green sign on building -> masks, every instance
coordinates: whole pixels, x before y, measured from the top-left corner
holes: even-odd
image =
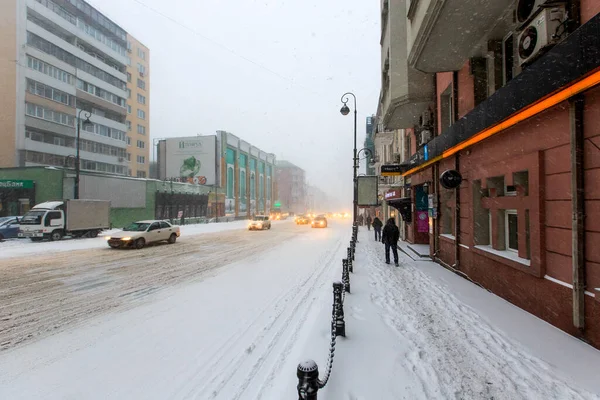
[[[279,202],[275,202],[274,205],[275,208],[279,208],[281,207],[281,203]]]
[[[0,189],[33,189],[34,187],[34,181],[32,180],[0,180]]]

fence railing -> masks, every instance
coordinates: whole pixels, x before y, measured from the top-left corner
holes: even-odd
[[[317,400],[317,394],[319,390],[325,387],[331,375],[335,352],[336,340],[338,336],[346,337],[346,333],[343,306],[345,301],[346,293],[350,293],[351,288],[350,283],[350,273],[353,273],[353,264],[355,257],[358,229],[358,225],[353,225],[350,245],[347,249],[347,257],[342,260],[342,280],[333,283],[333,299],[331,329],[331,339],[326,369],[323,380],[319,379],[319,371],[317,363],[313,360],[307,360],[300,363],[297,368],[298,385],[297,388],[299,400]]]

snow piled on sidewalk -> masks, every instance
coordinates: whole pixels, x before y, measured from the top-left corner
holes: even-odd
[[[350,274],[352,294],[347,295],[344,307],[347,338],[338,338],[332,376],[327,386],[319,392],[319,399],[408,399],[412,400],[449,399],[600,399],[600,383],[598,379],[600,352],[490,293],[431,262],[417,262],[400,252],[400,268],[385,264],[383,244],[373,242],[370,232],[360,232],[354,274]],[[328,330],[331,310],[323,309],[318,317],[323,329],[308,336],[299,346],[304,348],[304,356],[294,353],[296,362],[309,358],[315,359],[320,367],[320,376],[324,376],[329,342]],[[280,383],[281,398],[293,398],[296,381],[291,378]],[[291,359],[284,368],[292,375],[293,363]]]
[[[102,233],[98,238],[84,238],[76,239],[66,238],[58,242],[33,242],[28,239],[17,239],[7,240],[0,243],[0,259],[9,258],[34,254],[59,252],[99,248],[103,248],[107,246],[106,241],[103,236],[119,231],[118,229],[113,229]],[[187,236],[208,233],[212,233],[246,228],[248,224],[248,220],[240,220],[230,222],[199,224],[181,226],[182,239]],[[278,220],[272,223],[280,223]],[[281,223],[287,222],[283,220]]]

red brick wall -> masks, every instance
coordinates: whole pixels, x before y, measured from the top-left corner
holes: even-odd
[[[582,24],[588,21],[592,18],[597,14],[600,13],[600,0],[581,0],[581,20]]]
[[[461,242],[470,248],[460,247],[460,268],[473,279],[514,304],[540,317],[573,335],[579,335],[572,322],[572,289],[541,277],[537,277],[514,268],[508,262],[473,251],[472,218],[470,214],[472,198],[471,178],[477,175],[476,171],[488,165],[494,165],[500,176],[511,167],[512,160],[537,152],[541,155],[541,208],[543,212],[542,239],[543,266],[546,275],[567,283],[572,283],[571,246],[570,127],[568,103],[566,102],[462,152],[460,158],[460,170],[466,180],[461,186]],[[585,141],[586,270],[588,291],[593,293],[595,288],[600,286],[600,192],[600,139],[600,88],[587,92],[584,119]],[[600,294],[596,298],[586,295],[586,323],[585,338],[596,347],[600,347]],[[440,258],[449,265],[454,263],[454,247],[451,241],[440,237]],[[450,167],[455,161],[440,162],[440,170]]]
[[[585,145],[584,149],[585,189],[586,193],[585,197],[586,233],[586,269],[588,289],[600,288],[600,87],[590,92],[586,95],[586,100],[584,119]],[[596,300],[600,300],[600,292]],[[595,2],[600,5],[600,0]]]
[[[462,118],[475,107],[474,86],[474,79],[470,72],[470,63],[468,60],[458,73],[458,117]]]
[[[448,86],[452,84],[453,80],[453,72],[444,72],[436,74],[436,85],[437,91],[436,89],[437,115],[437,128],[438,134],[441,134],[441,112],[440,99],[441,95],[448,87]]]

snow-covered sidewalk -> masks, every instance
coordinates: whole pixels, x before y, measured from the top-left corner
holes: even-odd
[[[384,246],[374,241],[370,233],[362,230],[359,234],[354,272],[351,276],[351,293],[344,304],[347,338],[338,338],[332,376],[327,386],[319,392],[319,398],[334,399],[600,399],[600,382],[597,378],[600,367],[600,352],[432,262],[414,261],[400,251],[400,267],[384,264]],[[332,310],[325,308],[320,313],[322,328],[299,346],[306,352],[293,361],[311,358],[318,362],[323,377],[329,341],[328,330]],[[289,379],[285,398],[291,398],[293,381]],[[291,360],[286,368],[293,369]]]

